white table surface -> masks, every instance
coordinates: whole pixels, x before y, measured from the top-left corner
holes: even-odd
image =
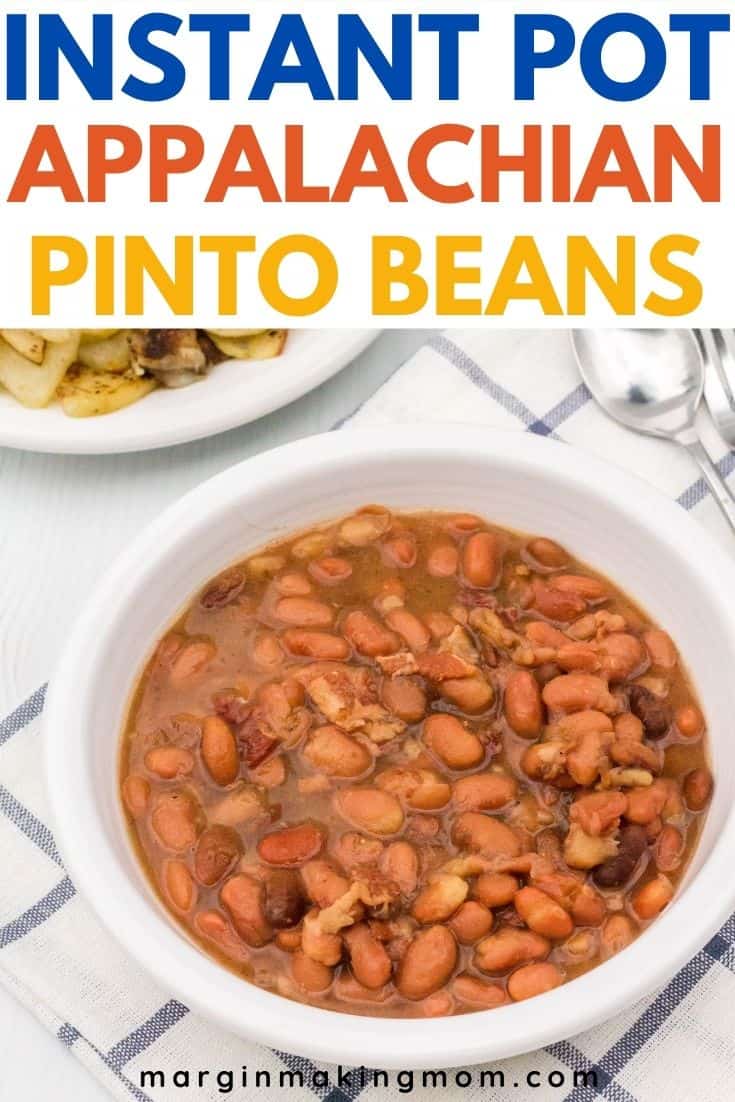
[[[121,546],[164,507],[198,483],[246,457],[291,440],[328,429],[368,397],[429,335],[427,330],[395,331],[385,333],[345,371],[306,397],[256,423],[203,441],[164,450],[133,455],[90,457],[49,456],[0,448],[0,717],[49,678],[69,628],[88,591]],[[108,1096],[67,1050],[0,988],[0,1102],[48,1099],[57,1102],[98,1102]]]

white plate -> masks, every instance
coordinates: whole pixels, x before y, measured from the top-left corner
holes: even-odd
[[[27,410],[4,392],[0,394],[0,446],[50,453],[95,454],[140,451],[192,441],[251,422],[299,398],[339,372],[376,339],[381,330],[290,330],[282,356],[266,361],[227,361],[213,368],[204,380],[181,389],[158,389],[144,399],[120,411],[102,417],[78,419],[67,417],[57,403],[43,410]]]

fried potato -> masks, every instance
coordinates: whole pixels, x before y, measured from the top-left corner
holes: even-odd
[[[31,330],[15,329],[0,329],[0,337],[4,340],[22,356],[37,365],[42,364],[46,342],[43,337]]]
[[[85,342],[83,336],[79,351],[78,358],[79,363],[93,370],[120,373],[127,371],[130,367],[131,357],[127,330],[114,330],[114,335],[91,342]]]
[[[90,417],[114,412],[143,398],[157,386],[156,379],[141,377],[128,372],[119,374],[82,367],[71,370],[58,388],[58,395],[65,413],[73,417]]]
[[[277,357],[282,351],[286,338],[286,330],[264,330],[249,337],[240,338],[224,337],[217,335],[215,331],[208,331],[212,340],[219,350],[229,358],[243,360],[264,360]]]
[[[104,329],[81,330],[81,346],[90,343],[95,343],[106,340],[112,337],[121,331],[116,328],[110,328]]]
[[[76,360],[79,344],[79,331],[68,331],[73,334],[65,341],[46,343],[41,364],[36,364],[20,354],[4,340],[0,338],[0,383],[23,405],[30,408],[42,408],[48,405],[67,371]]]

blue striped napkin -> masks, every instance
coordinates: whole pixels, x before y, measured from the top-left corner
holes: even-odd
[[[121,1099],[210,1102],[231,1095],[239,1099],[323,1099],[332,1102],[396,1100],[408,1094],[428,1099],[440,1093],[456,1099],[581,1102],[601,1098],[616,1102],[722,1102],[735,1094],[735,916],[665,988],[604,1025],[546,1049],[490,1066],[430,1073],[337,1068],[251,1045],[208,1024],[154,985],[103,931],[67,876],[55,844],[39,762],[43,753],[38,730],[45,690],[41,688],[0,723],[0,850],[4,858],[0,904],[0,981],[69,1048],[113,1095]],[[671,495],[723,540],[730,538],[688,456],[663,443],[633,436],[601,416],[579,380],[564,332],[507,332],[491,334],[458,331],[439,334],[391,378],[347,423],[376,426],[393,422],[471,422],[558,437],[634,470]],[[735,457],[711,434],[708,441],[725,476],[734,471]]]

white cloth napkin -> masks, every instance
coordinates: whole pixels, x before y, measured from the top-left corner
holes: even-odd
[[[388,1083],[338,1069],[249,1044],[206,1023],[154,985],[103,930],[66,875],[55,845],[42,774],[39,724],[44,691],[40,689],[0,724],[0,851],[4,857],[0,898],[0,980],[118,1099],[213,1102],[224,1097],[259,1099],[397,1100],[407,1094],[424,1099],[442,1093],[452,1098],[536,1102],[550,1098],[580,1102],[602,1097],[613,1102],[722,1102],[735,1091],[735,916],[664,989],[603,1026],[549,1048],[494,1065],[447,1072],[447,1080],[423,1080],[421,1072],[388,1073]],[[722,540],[731,540],[690,459],[672,446],[632,435],[609,421],[592,404],[577,375],[565,332],[484,333],[456,331],[437,335],[351,418],[349,424],[378,425],[394,422],[470,422],[556,436],[634,471],[677,499]],[[712,433],[708,442],[726,475],[735,467],[735,458]],[[163,1072],[165,1087],[140,1079],[143,1072]],[[593,1071],[597,1086],[574,1077]],[[287,1070],[295,1074],[294,1086],[278,1078]],[[494,1087],[481,1073],[495,1071]],[[198,1072],[209,1072],[198,1086]]]

